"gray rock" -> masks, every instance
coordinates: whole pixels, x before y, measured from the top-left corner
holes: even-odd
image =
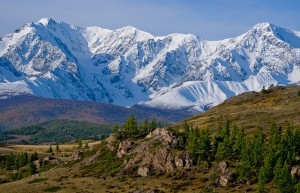
[[[132,142],[128,141],[124,141],[120,142],[117,154],[117,157],[122,158],[124,154],[125,155],[128,154],[128,153],[132,146]]]

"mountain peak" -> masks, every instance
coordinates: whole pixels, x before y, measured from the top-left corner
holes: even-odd
[[[255,25],[252,29],[255,30],[263,32],[270,32],[277,31],[275,30],[279,27],[275,25],[267,22],[261,22],[263,23],[259,23]]]
[[[117,29],[116,31],[117,31],[125,35],[126,36],[134,35],[138,41],[147,39],[151,39],[155,37],[154,36],[147,32],[141,30],[132,26],[128,25],[129,26],[126,26],[122,28]]]
[[[52,23],[56,23],[56,21],[54,19],[50,18],[43,18],[39,20],[38,23],[39,23],[45,26],[45,27]]]

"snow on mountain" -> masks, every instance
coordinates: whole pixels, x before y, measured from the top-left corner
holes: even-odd
[[[0,38],[0,96],[13,95],[28,93],[49,98],[58,98],[84,100],[90,100],[115,104],[123,106],[131,106],[137,103],[153,107],[178,109],[183,108],[189,108],[197,112],[206,110],[212,106],[216,105],[228,98],[246,91],[260,90],[264,86],[280,84],[285,85],[300,82],[300,32],[293,31],[268,23],[260,23],[256,25],[246,33],[234,38],[217,41],[204,40],[197,36],[190,34],[172,34],[161,37],[157,37],[130,26],[114,30],[110,30],[97,27],[82,28],[62,22],[58,22],[50,18],[45,18],[35,23],[28,23],[11,33]]]

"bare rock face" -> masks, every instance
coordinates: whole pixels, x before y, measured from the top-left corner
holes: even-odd
[[[294,177],[300,177],[300,166],[296,165],[297,166],[293,166],[291,170],[291,176]]]
[[[132,142],[128,141],[123,141],[121,142],[120,142],[117,154],[117,157],[121,158],[122,157],[124,156],[122,155],[127,155],[129,151],[132,147]]]

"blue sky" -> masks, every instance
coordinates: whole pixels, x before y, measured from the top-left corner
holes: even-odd
[[[256,24],[260,22],[269,22],[286,28],[300,31],[300,0],[47,0],[0,0],[0,36],[13,31],[22,25],[32,21],[38,21],[40,18],[49,17],[59,21],[63,21],[83,27],[90,26],[97,26],[110,29],[114,29],[129,25],[133,26],[156,35],[166,35],[170,33],[189,33],[196,34],[203,38],[211,40],[215,40],[234,37],[247,31]]]

